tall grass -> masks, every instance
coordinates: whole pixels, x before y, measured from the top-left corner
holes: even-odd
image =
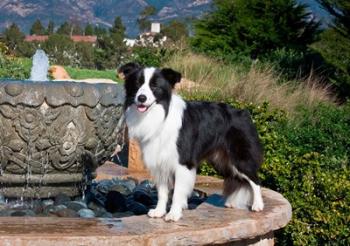
[[[294,115],[298,106],[302,105],[308,107],[313,107],[322,102],[330,103],[335,101],[333,100],[330,89],[326,86],[322,85],[321,81],[311,75],[303,81],[286,81],[281,83],[279,78],[271,67],[253,65],[247,69],[243,69],[238,65],[228,65],[207,57],[201,55],[190,53],[178,53],[171,58],[165,65],[181,72],[184,77],[195,82],[197,85],[191,88],[190,93],[199,93],[214,94],[220,98],[232,98],[236,100],[249,103],[260,104],[267,101],[271,107],[284,110],[289,115]]]

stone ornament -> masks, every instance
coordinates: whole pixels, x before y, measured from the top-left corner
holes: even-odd
[[[48,197],[63,193],[70,195],[78,195],[84,188],[85,178],[94,178],[96,168],[103,163],[113,152],[117,144],[122,144],[123,139],[122,108],[124,100],[124,91],[121,85],[115,84],[91,84],[85,83],[63,82],[0,81],[0,193],[10,197]]]

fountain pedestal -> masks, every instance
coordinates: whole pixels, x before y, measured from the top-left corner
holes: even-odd
[[[113,84],[94,84],[67,82],[0,81],[0,193],[8,197],[50,197],[62,193],[72,196],[78,194],[83,190],[86,179],[93,178],[97,167],[102,164],[114,151],[117,144],[123,142],[122,126],[120,120],[122,113],[122,107],[124,100],[124,91],[121,85]]]

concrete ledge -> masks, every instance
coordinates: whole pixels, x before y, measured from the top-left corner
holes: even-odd
[[[58,245],[72,246],[81,245],[120,245],[196,245],[225,243],[257,238],[270,233],[285,226],[291,218],[291,205],[279,194],[271,190],[263,189],[263,196],[267,207],[264,211],[258,213],[235,209],[216,207],[206,203],[193,210],[184,212],[184,218],[177,223],[169,223],[161,219],[151,219],[146,216],[135,216],[119,219],[88,219],[66,218],[0,218],[0,244],[24,246],[31,245],[41,246]]]
[[[146,216],[135,216],[118,219],[49,218],[29,218],[7,218],[0,218],[0,245],[12,245],[25,246],[29,245],[44,246],[50,246],[63,245],[67,246],[86,245],[97,245],[101,246],[118,245],[190,245],[221,244],[230,243],[230,245],[273,245],[273,232],[285,226],[291,218],[292,212],[290,204],[283,196],[276,192],[268,189],[263,189],[263,196],[265,204],[265,210],[259,213],[236,209],[225,208],[221,206],[221,195],[215,194],[208,199],[208,203],[201,204],[197,209],[184,212],[183,219],[175,223],[166,222],[162,219],[151,219]],[[220,192],[221,181],[214,178],[198,177],[197,187],[203,187],[215,192]],[[98,172],[98,177],[101,177],[101,169]],[[142,175],[148,175],[144,173],[137,177],[142,179]],[[102,170],[110,170],[111,166]]]

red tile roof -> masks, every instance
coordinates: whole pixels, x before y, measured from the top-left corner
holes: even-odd
[[[25,41],[29,42],[33,42],[37,41],[39,42],[43,42],[47,40],[48,40],[48,36],[46,35],[29,35],[25,37]]]
[[[81,42],[92,43],[96,43],[97,39],[97,36],[87,36],[77,35],[73,35],[69,37],[71,38],[71,40],[75,42]],[[28,35],[25,37],[25,41],[30,42],[43,42],[47,40],[48,40],[49,36],[47,35]]]
[[[75,42],[83,42],[92,43],[96,43],[97,39],[97,37],[95,36],[84,36],[78,35],[75,35],[71,36],[71,39]]]

